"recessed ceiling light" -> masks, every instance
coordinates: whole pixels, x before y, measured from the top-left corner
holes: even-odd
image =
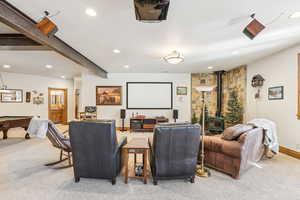
[[[239,51],[233,51],[232,54],[235,55],[239,54]]]
[[[65,79],[66,77],[65,76],[61,76],[61,78]]]
[[[213,66],[209,66],[208,69],[213,69],[214,67]]]
[[[90,8],[87,8],[85,12],[86,14],[93,17],[97,15],[96,11]]]
[[[3,68],[7,69],[11,68],[11,66],[7,64],[5,64],[4,63]]]
[[[289,16],[289,18],[296,19],[294,18],[299,18],[300,16],[300,11],[299,11],[297,12],[296,12]]]
[[[51,65],[46,65],[45,67],[49,69],[53,68],[53,66]]]
[[[116,49],[114,49],[113,52],[117,54],[120,53],[120,50]]]
[[[131,66],[128,65],[124,65],[123,67],[127,69]]]

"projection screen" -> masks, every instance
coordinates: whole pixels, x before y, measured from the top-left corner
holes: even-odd
[[[172,82],[127,82],[127,109],[172,109],[173,107],[173,86]]]

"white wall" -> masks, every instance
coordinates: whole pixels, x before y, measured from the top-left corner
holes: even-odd
[[[108,79],[103,79],[91,74],[83,73],[81,80],[81,93],[82,111],[85,106],[92,105],[96,105],[96,86],[122,86],[122,106],[98,106],[98,118],[105,119],[113,119],[117,120],[117,126],[121,126],[120,113],[120,109],[126,109],[126,82],[173,82],[173,108],[179,110],[179,121],[190,121],[191,117],[191,97],[190,93],[191,89],[191,75],[187,73],[183,74],[157,73],[147,73],[143,74],[137,73],[114,73],[108,74]],[[129,126],[129,119],[132,113],[133,112],[145,115],[148,117],[152,117],[164,115],[165,116],[172,120],[172,110],[127,110],[127,118],[125,122],[125,126]],[[178,96],[176,96],[176,86],[184,86],[188,87],[188,95],[181,98]]]
[[[39,115],[43,118],[48,118],[48,87],[59,88],[68,88],[68,121],[73,120],[74,116],[74,99],[73,82],[72,80],[68,80],[53,78],[41,76],[21,74],[15,73],[7,73],[1,72],[4,79],[5,83],[8,87],[8,89],[23,89],[23,103],[0,103],[0,116],[10,115],[14,115],[33,116]],[[30,104],[25,102],[25,92],[31,92],[32,90],[36,90],[40,93],[44,93],[44,104],[38,106],[33,104],[31,100]]]
[[[293,150],[300,152],[300,120],[297,120],[296,113],[297,115],[297,109],[298,87],[297,89],[298,59],[297,54],[300,53],[300,45],[298,45],[253,63],[248,65],[247,84],[247,119],[260,118],[267,118],[276,122],[278,127],[278,132],[280,145]],[[251,83],[252,77],[257,74],[261,74],[266,80],[261,92],[261,99],[257,100],[254,99],[255,89],[251,87]],[[272,101],[268,100],[268,87],[284,86],[284,100],[274,100]]]

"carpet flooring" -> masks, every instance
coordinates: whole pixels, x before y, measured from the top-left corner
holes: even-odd
[[[145,186],[140,180],[129,179],[129,184],[124,184],[123,180],[123,176],[119,175],[116,186],[112,186],[110,182],[106,180],[86,179],[81,179],[79,183],[74,183],[72,168],[62,169],[58,170],[53,168],[44,166],[45,163],[58,160],[59,151],[54,149],[47,139],[36,139],[24,140],[24,130],[15,129],[10,131],[8,140],[4,140],[0,139],[0,200],[95,200],[153,200],[157,199],[168,200],[191,200],[191,199],[204,200],[300,200],[300,161],[282,154],[278,155],[272,159],[260,162],[258,166],[253,168],[243,175],[240,180],[235,180],[228,176],[216,171],[211,170],[212,174],[210,178],[205,179],[197,177],[194,184],[181,180],[159,181],[159,185],[154,186],[151,181]],[[151,136],[147,134],[124,133],[118,135],[128,135],[129,139],[134,136],[139,137]]]

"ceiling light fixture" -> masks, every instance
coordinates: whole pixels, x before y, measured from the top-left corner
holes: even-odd
[[[114,49],[113,52],[114,53],[118,54],[119,52],[120,54],[120,50],[116,49]]]
[[[61,76],[61,78],[65,79],[66,77],[65,76]]]
[[[36,27],[45,35],[49,37],[55,35],[55,34],[58,30],[58,29],[57,25],[53,22],[52,22],[50,18],[59,14],[60,12],[59,10],[57,13],[49,15],[51,14],[46,10],[45,12],[44,10],[44,15],[40,21],[36,24]]]
[[[97,15],[96,11],[90,8],[87,8],[85,12],[86,14],[93,17]]]
[[[213,66],[209,66],[208,69],[210,69],[210,70],[214,68]]]
[[[252,40],[261,32],[267,27],[264,25],[255,18],[255,13],[250,16],[252,18],[251,22],[247,25],[243,31],[243,32],[248,38]]]
[[[46,65],[45,67],[49,69],[53,68],[53,66],[51,65]]]
[[[7,69],[11,68],[11,66],[7,64],[5,64],[4,63],[3,68]]]
[[[178,64],[184,61],[184,57],[177,51],[174,51],[168,55],[164,57],[164,60],[170,64]]]
[[[296,12],[289,16],[289,18],[293,19],[298,18],[300,17],[300,11]]]
[[[127,69],[129,69],[129,67],[131,66],[127,65],[122,66]]]

